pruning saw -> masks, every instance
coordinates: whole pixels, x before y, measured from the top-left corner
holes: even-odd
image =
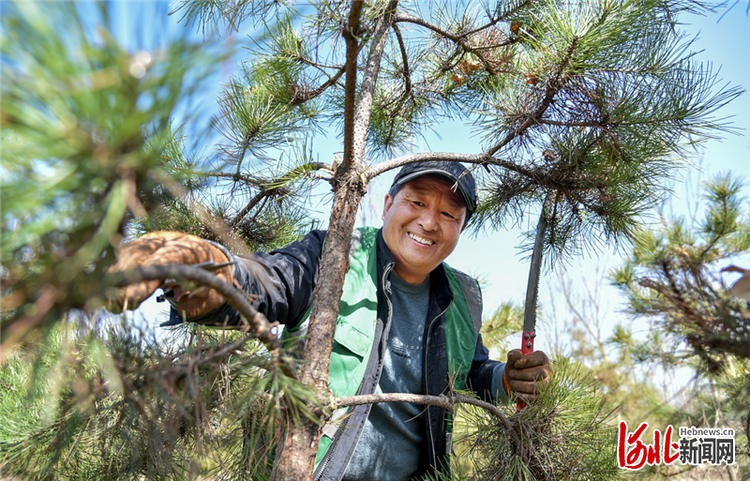
[[[546,205],[546,201],[538,222],[537,227],[534,245],[532,253],[524,310],[524,316],[521,351],[524,356],[534,351],[534,342],[536,335],[535,328],[539,283],[547,224]],[[518,410],[522,409],[527,405],[522,401],[518,399],[517,404]]]

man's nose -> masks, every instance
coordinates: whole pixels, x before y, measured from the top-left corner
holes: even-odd
[[[423,210],[421,215],[418,221],[419,225],[426,231],[433,231],[437,229],[438,223],[437,221],[439,213],[436,209],[432,208],[428,208]]]

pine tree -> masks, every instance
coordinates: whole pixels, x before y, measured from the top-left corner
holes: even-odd
[[[730,177],[718,177],[705,185],[707,205],[704,218],[696,221],[691,225],[685,218],[665,219],[661,230],[643,230],[639,235],[630,260],[615,273],[615,281],[628,295],[632,314],[660,319],[660,331],[688,344],[689,355],[699,357],[708,373],[721,371],[726,357],[750,359],[750,324],[747,320],[746,301],[731,294],[717,271],[716,266],[750,249],[750,217],[743,210],[744,199],[740,196],[742,182]]]
[[[725,426],[735,429],[736,457],[742,473],[750,461],[750,377],[750,323],[747,312],[747,302],[731,293],[720,272],[735,256],[750,251],[750,213],[741,194],[743,182],[735,176],[721,175],[705,182],[703,218],[687,219],[683,217],[663,218],[661,228],[640,231],[628,261],[613,273],[613,281],[627,297],[629,313],[647,321],[658,334],[637,345],[634,355],[643,361],[658,361],[670,366],[685,365],[694,366],[696,381],[692,388],[692,403],[679,413],[673,413],[670,424],[679,418],[685,426]]]
[[[71,5],[46,10],[35,4],[5,6],[3,56],[9,58],[2,110],[5,170],[13,175],[3,182],[3,289],[12,310],[4,314],[3,347],[50,332],[70,309],[92,308],[105,297],[113,246],[128,226],[138,229],[179,228],[222,242],[237,251],[247,251],[293,237],[304,218],[294,194],[326,180],[334,190],[320,277],[327,280],[316,293],[303,363],[292,373],[277,356],[249,353],[233,365],[226,342],[188,352],[173,378],[147,375],[158,366],[127,370],[142,361],[120,354],[119,374],[132,384],[112,396],[92,385],[96,407],[108,402],[140,411],[143,420],[167,420],[170,405],[180,416],[155,428],[163,442],[145,448],[140,457],[152,469],[168,469],[153,476],[192,476],[205,467],[177,468],[191,435],[195,444],[205,442],[198,407],[243,415],[247,440],[236,442],[252,469],[262,469],[261,440],[279,435],[272,479],[306,479],[310,476],[320,424],[330,403],[326,391],[330,351],[355,217],[369,182],[378,175],[411,162],[445,159],[470,163],[487,192],[473,226],[496,227],[542,207],[548,224],[542,244],[548,259],[575,254],[593,241],[620,242],[632,237],[639,214],[665,194],[661,181],[673,172],[687,147],[727,129],[712,113],[741,93],[735,88],[718,86],[714,72],[692,60],[689,42],[677,31],[677,15],[703,11],[701,5],[691,0],[507,0],[480,7],[454,3],[320,2],[304,6],[281,2],[182,2],[174,12],[212,38],[220,31],[252,28],[254,44],[219,99],[221,110],[213,123],[225,139],[214,154],[198,161],[169,123],[169,113],[183,94],[187,66],[206,66],[186,39],[152,64],[125,52],[104,32],[104,42],[93,42],[82,25],[78,37],[60,36],[49,27],[80,18]],[[197,403],[196,383],[207,381],[194,369],[218,369],[223,359],[239,377],[251,365],[267,374],[243,381],[249,395],[238,412],[213,399]],[[453,117],[467,121],[482,142],[471,152],[412,152],[410,143],[436,124]],[[313,162],[310,145],[330,128],[342,138],[342,158]],[[107,423],[79,407],[60,412],[75,422]],[[194,413],[185,402],[161,403],[187,388]],[[153,473],[139,466],[119,473]],[[82,74],[81,87],[65,81]]]

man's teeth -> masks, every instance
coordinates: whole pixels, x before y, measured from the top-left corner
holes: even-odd
[[[425,245],[430,245],[434,244],[434,241],[429,240],[416,235],[412,233],[407,234],[413,239],[418,242]]]

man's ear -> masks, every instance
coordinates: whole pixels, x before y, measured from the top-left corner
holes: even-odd
[[[384,220],[387,212],[390,208],[392,204],[393,200],[390,194],[391,193],[387,193],[385,197],[383,213],[380,220]]]

